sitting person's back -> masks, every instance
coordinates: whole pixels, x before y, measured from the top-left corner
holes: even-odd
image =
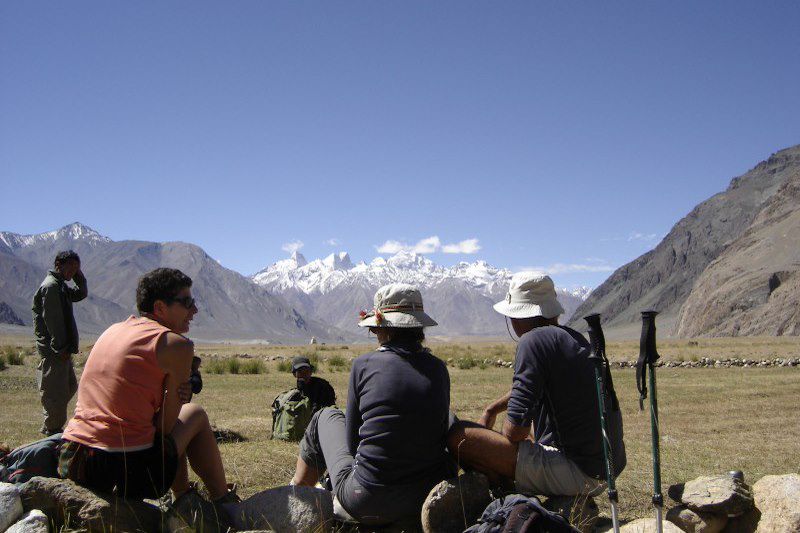
[[[163,382],[166,374],[159,366],[156,355],[156,348],[161,336],[171,331],[152,319],[132,316],[125,321],[112,325],[98,338],[87,360],[82,374],[74,417],[69,421],[62,438],[108,451],[134,451],[151,447],[156,430],[153,421],[154,415],[161,407],[163,399]]]
[[[447,476],[446,436],[449,412],[449,376],[445,363],[426,350],[410,350],[402,346],[389,344],[376,351],[360,356],[354,361],[350,379],[347,417],[348,445],[356,460],[354,476],[367,487],[377,485],[398,485],[428,481],[435,483]],[[350,408],[358,409],[351,413]]]

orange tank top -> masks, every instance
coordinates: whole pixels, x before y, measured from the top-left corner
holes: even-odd
[[[162,405],[165,374],[159,366],[156,355],[156,347],[160,337],[171,330],[148,318],[132,316],[125,321],[112,325],[100,336],[94,345],[87,360],[80,380],[74,417],[69,422],[63,434],[64,439],[112,452],[142,450],[152,446],[155,434],[154,417]]]

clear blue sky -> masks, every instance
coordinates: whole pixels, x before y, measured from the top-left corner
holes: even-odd
[[[751,2],[197,2],[0,2],[0,230],[37,234],[78,220],[113,238],[194,242],[227,267],[249,274],[286,255],[284,244],[300,240],[307,258],[347,249],[355,260],[372,259],[387,240],[410,245],[436,235],[442,245],[429,257],[442,264],[481,259],[506,267],[573,265],[551,268],[559,285],[599,284],[609,272],[652,247],[689,209],[777,150],[800,142],[800,2]],[[477,254],[442,253],[443,246],[477,238]]]

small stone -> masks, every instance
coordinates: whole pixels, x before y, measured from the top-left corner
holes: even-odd
[[[431,490],[422,507],[421,514],[422,529],[426,533],[460,533],[476,522],[492,499],[489,490],[489,483],[486,476],[477,472],[467,472],[460,476],[440,482]]]
[[[594,529],[599,517],[599,512],[598,507],[594,499],[589,496],[551,496],[542,504],[546,509],[564,516],[570,523],[574,527],[584,533],[591,533]]]
[[[714,476],[701,476],[684,484],[671,485],[668,490],[669,496],[678,503],[683,503],[689,508],[696,512],[723,514],[727,516],[737,516],[744,513],[753,507],[753,497],[750,488],[741,480],[726,474]]]
[[[232,520],[232,524],[236,530],[259,529],[271,529],[278,533],[302,531],[328,531],[333,521],[333,500],[330,492],[322,489],[302,486],[283,486],[260,492],[241,502],[228,504],[224,506]]]
[[[761,514],[757,532],[783,531],[800,532],[800,475],[794,473],[783,475],[766,475],[753,485],[756,505]]]
[[[657,533],[658,530],[655,518],[642,518],[629,523],[620,527],[620,533]],[[662,529],[663,533],[683,533],[683,531],[676,525],[666,520],[662,521]]]
[[[4,531],[13,524],[23,515],[23,506],[19,491],[16,485],[8,483],[0,483],[0,531]]]
[[[41,510],[32,510],[24,515],[21,519],[5,531],[5,533],[49,533],[49,528],[47,516]]]
[[[705,513],[700,513],[693,511],[685,506],[678,506],[667,511],[666,515],[666,519],[676,525],[685,532],[690,533],[717,533],[723,530],[728,521],[728,517],[724,515]]]

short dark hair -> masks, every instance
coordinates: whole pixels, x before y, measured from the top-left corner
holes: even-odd
[[[420,348],[425,339],[425,335],[422,327],[406,328],[389,327],[384,329],[386,329],[391,343],[409,347]]]
[[[137,308],[140,313],[147,313],[153,311],[155,300],[167,301],[175,297],[184,288],[192,286],[192,279],[179,270],[168,268],[158,268],[141,277],[138,283],[136,294],[136,298]]]
[[[80,264],[80,257],[75,251],[71,250],[67,250],[65,251],[60,251],[56,256],[54,260],[54,267],[58,267],[60,265],[72,260],[76,261]]]

